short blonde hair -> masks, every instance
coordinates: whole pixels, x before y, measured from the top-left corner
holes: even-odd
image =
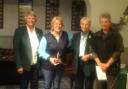
[[[60,16],[56,16],[52,18],[51,23],[51,30],[55,21],[60,21],[63,27],[64,25],[62,18]]]

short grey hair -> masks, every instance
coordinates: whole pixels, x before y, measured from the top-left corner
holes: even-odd
[[[87,21],[90,23],[91,23],[90,19],[86,16],[85,16],[80,19],[80,23],[86,20]]]
[[[30,11],[26,11],[24,14],[24,19],[28,18],[26,17],[29,16],[34,16],[36,18],[37,17],[34,11],[32,10],[28,10]]]
[[[111,17],[109,13],[102,13],[99,18],[99,19],[103,18],[107,18],[111,23]]]

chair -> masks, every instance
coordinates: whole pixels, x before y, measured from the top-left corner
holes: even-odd
[[[75,75],[74,69],[72,63],[73,56],[72,52],[68,52],[70,53],[67,53],[66,58],[66,64],[64,74],[64,76],[69,78],[70,80],[70,88],[73,89],[74,84],[73,86],[73,84]]]

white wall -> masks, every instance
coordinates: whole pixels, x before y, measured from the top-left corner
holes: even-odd
[[[126,8],[127,5],[128,7],[128,0],[85,0],[85,1],[87,4],[87,14],[91,19],[92,23],[92,27],[94,31],[99,29],[98,19],[100,14],[106,12],[110,13],[112,18],[112,22],[116,22],[115,23],[119,22],[121,16],[123,16],[123,13]]]
[[[60,0],[60,4],[59,11],[60,16],[63,18],[64,24],[64,28],[63,29],[67,31],[70,31],[71,29],[71,11],[72,5],[71,7],[72,1],[73,0]]]
[[[18,12],[17,14],[18,10],[17,2],[16,1],[18,0],[4,0],[4,17],[3,21],[4,19],[3,23],[4,21],[3,28],[4,29],[0,29],[0,36],[6,36],[4,35],[8,36],[13,34],[15,28],[17,27],[18,23]]]
[[[59,15],[63,18],[64,24],[64,28],[63,29],[67,31],[71,30],[71,0],[60,0],[59,4],[60,2],[59,11]],[[43,31],[47,31],[45,29],[45,0],[35,0],[34,3],[34,8],[33,6],[35,13],[36,11],[37,17],[38,22],[37,20],[37,26],[41,28],[42,28]]]
[[[100,14],[104,12],[108,12],[110,13],[112,17],[112,21],[116,23],[118,23],[120,19],[121,16],[123,16],[123,13],[126,7],[127,5],[128,7],[128,0],[85,0],[87,7],[87,16],[91,19],[92,23],[92,27],[91,27],[93,31],[95,31],[99,30],[99,26],[98,19]],[[5,35],[5,37],[9,36],[13,36],[15,28],[17,28],[18,24],[18,9],[17,0],[5,0],[4,3],[4,28],[2,29],[0,29],[0,36],[3,36],[2,38],[1,40],[6,40],[3,38]],[[59,12],[62,17],[64,21],[65,27],[64,25],[64,30],[69,31],[71,30],[71,2],[72,4],[71,0],[60,0],[60,7]],[[37,19],[38,19],[37,23],[37,27],[42,28],[44,32],[45,30],[45,0],[34,0],[34,10],[37,14]],[[128,41],[126,41],[127,39],[128,30],[127,26],[124,26],[123,30],[121,32],[122,35],[124,40],[125,47],[128,47]],[[0,41],[0,44],[4,44],[6,43],[1,43]],[[3,41],[1,42],[6,42],[4,41]]]
[[[92,27],[90,27],[94,30],[92,31],[96,31],[100,29],[99,26],[98,19],[100,14],[104,12],[108,12],[110,13],[112,17],[112,21],[116,23],[118,23],[120,19],[121,16],[123,16],[123,13],[126,7],[127,5],[128,7],[128,0],[85,0],[87,7],[87,16],[91,19],[92,23]],[[4,28],[2,29],[0,29],[0,48],[12,48],[12,41],[15,28],[17,28],[18,24],[18,8],[17,1],[19,0],[4,0]],[[59,12],[62,17],[64,21],[65,27],[64,25],[64,30],[69,31],[71,30],[71,0],[60,0],[60,7]],[[34,10],[37,14],[37,19],[38,19],[37,23],[37,27],[42,28],[44,32],[45,30],[45,0],[34,0]],[[128,51],[128,43],[127,39],[128,33],[128,24],[122,27],[124,28],[120,31],[124,40],[125,49],[125,53],[123,53],[122,58],[123,59],[122,62],[125,63],[127,62],[128,55],[127,57]]]
[[[13,46],[13,37],[11,36],[0,36],[0,48],[12,48]]]
[[[128,0],[85,0],[87,7],[87,16],[90,17],[90,18],[92,22],[92,27],[93,31],[96,31],[100,29],[98,19],[100,14],[106,12],[110,13],[111,14],[112,22],[117,23],[119,22],[121,16],[122,18],[123,14],[123,13],[126,8],[128,5]],[[122,61],[120,62],[128,64],[127,57],[128,59],[128,40],[127,42],[128,36],[128,23],[126,26],[125,24],[120,32],[123,38],[124,45],[125,47],[125,51],[122,55],[121,57]]]
[[[17,0],[5,0],[4,3],[4,28],[0,30],[0,36],[13,36],[14,32],[14,31],[18,26],[18,9]],[[71,28],[71,0],[60,0],[60,7],[59,11],[60,15],[64,19],[65,27],[64,25],[64,30],[70,30]],[[37,15],[37,27],[42,28],[43,31],[45,31],[45,0],[34,0],[33,8]]]
[[[117,23],[120,21],[120,17],[124,16],[123,15],[124,10],[125,10],[128,5],[128,0],[85,0],[87,7],[87,14],[89,18],[90,16],[92,23],[92,30],[95,31],[99,30],[100,28],[99,23],[99,19],[98,19],[101,13],[107,12],[111,14],[111,16],[112,22]],[[127,26],[125,25],[122,29],[121,34],[124,40],[124,46],[128,48],[128,41],[125,40],[127,40],[128,28],[127,29],[128,25]]]
[[[123,40],[125,48],[128,48],[128,23],[126,26],[125,24],[120,32],[123,38]]]

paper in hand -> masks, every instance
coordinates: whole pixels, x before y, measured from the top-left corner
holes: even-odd
[[[105,72],[103,71],[102,70],[99,66],[96,66],[96,72],[98,81],[99,80],[107,80],[107,77]]]

